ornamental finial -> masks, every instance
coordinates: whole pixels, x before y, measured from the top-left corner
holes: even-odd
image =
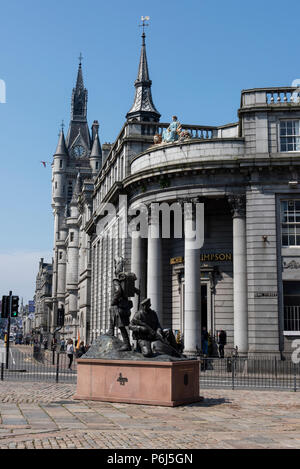
[[[143,33],[142,35],[143,41],[144,43],[145,35],[145,27],[149,26],[150,25],[145,22],[147,22],[151,19],[150,18],[149,16],[141,16],[141,18],[142,24],[138,25],[143,28]]]

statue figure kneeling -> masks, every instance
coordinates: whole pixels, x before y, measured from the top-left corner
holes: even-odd
[[[171,330],[163,331],[159,322],[156,312],[150,308],[151,304],[150,299],[146,299],[141,302],[140,310],[136,312],[130,323],[129,328],[133,333],[133,339],[137,341],[139,347],[144,357],[149,357],[153,356],[153,353],[166,354],[175,357],[181,357],[181,354],[178,352],[175,338]]]

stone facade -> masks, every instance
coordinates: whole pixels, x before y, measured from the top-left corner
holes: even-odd
[[[57,306],[65,306],[65,326],[61,333],[76,339],[78,330],[85,341],[91,342],[108,328],[114,260],[118,256],[124,257],[127,270],[135,271],[137,278],[136,286],[141,290],[140,299],[149,296],[164,326],[183,334],[186,353],[193,355],[201,349],[201,328],[205,325],[215,341],[221,329],[227,332],[226,354],[231,354],[236,347],[240,355],[282,355],[291,351],[291,340],[300,335],[300,190],[298,183],[300,158],[300,102],[294,88],[275,88],[246,90],[242,92],[238,123],[218,127],[181,125],[188,134],[187,138],[169,143],[152,144],[154,135],[161,135],[168,124],[159,122],[160,115],[153,104],[144,37],[138,73],[134,103],[114,144],[99,145],[97,124],[93,125],[91,137],[86,128],[86,118],[75,122],[73,115],[66,143],[62,132],[53,165],[53,207],[55,222],[52,305],[52,330],[55,326]],[[191,251],[187,238],[176,238],[171,220],[171,236],[165,240],[159,231],[158,237],[144,239],[138,231],[134,239],[126,232],[131,218],[141,206],[149,209],[153,203],[183,205],[196,199],[204,206],[204,245]],[[73,151],[79,140],[86,150],[79,164]],[[105,218],[105,207],[114,204],[116,217]],[[68,201],[68,188],[71,181],[73,185],[72,198]],[[137,297],[133,299],[135,312],[139,301]]]
[[[35,303],[35,312],[34,316],[35,318],[31,325],[33,329],[38,330],[42,333],[48,334],[51,320],[51,311],[49,307],[49,300],[51,300],[52,288],[52,264],[45,263],[43,257],[39,264],[39,270],[36,279],[36,285],[34,301]]]

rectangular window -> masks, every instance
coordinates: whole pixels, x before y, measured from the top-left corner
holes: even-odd
[[[281,228],[282,246],[286,247],[295,246],[300,246],[300,200],[287,200],[281,202]]]
[[[300,331],[300,282],[294,281],[283,281],[284,303],[284,331]]]
[[[60,160],[60,168],[64,167],[63,166],[63,162],[64,161]]]
[[[70,234],[70,241],[73,242],[74,240],[74,234],[72,231]]]
[[[280,152],[287,152],[300,151],[300,120],[288,120],[286,121],[280,121]]]

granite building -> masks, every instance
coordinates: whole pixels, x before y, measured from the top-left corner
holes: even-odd
[[[52,263],[46,263],[42,257],[39,264],[39,270],[36,279],[36,286],[34,300],[34,304],[36,305],[35,312],[35,317],[32,326],[35,330],[38,330],[42,334],[47,334],[49,331],[51,320],[51,311],[48,304],[51,304],[52,286]]]
[[[114,143],[100,146],[97,120],[93,124],[90,134],[87,123],[87,92],[83,85],[81,63],[73,95],[70,127],[66,140],[62,131],[54,158],[52,184],[55,227],[52,303],[52,331],[56,325],[57,307],[65,306],[65,326],[61,332],[67,337],[80,337],[89,343],[108,328],[112,281],[114,274],[114,258],[124,256],[127,271],[136,272],[140,298],[149,296],[163,326],[183,333],[186,354],[194,355],[201,347],[201,329],[204,325],[215,339],[221,329],[227,332],[227,354],[237,347],[239,355],[260,356],[289,354],[292,340],[300,335],[300,115],[300,102],[297,89],[289,87],[242,90],[237,123],[220,126],[181,125],[177,140],[166,142],[160,139],[169,124],[160,122],[160,115],[153,101],[146,52],[144,32],[133,104]],[[175,237],[174,216],[175,208],[196,201],[204,206],[204,243],[201,248],[191,250],[187,239]],[[150,213],[154,203],[164,204],[162,208],[170,207],[170,237],[164,238],[159,230],[156,237],[143,238],[137,227],[134,237],[126,232],[132,216],[140,210],[141,204]],[[106,204],[113,204],[117,215],[103,223]],[[134,297],[133,313],[138,306],[138,298]]]

